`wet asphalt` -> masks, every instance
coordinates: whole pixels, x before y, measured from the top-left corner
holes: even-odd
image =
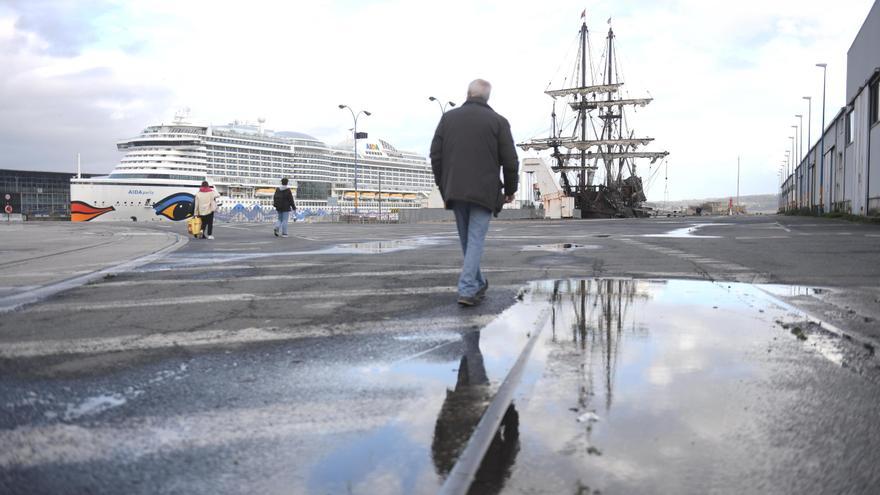
[[[457,307],[454,288],[461,256],[453,224],[385,225],[293,224],[290,239],[274,238],[269,225],[218,225],[214,241],[198,241],[139,269],[82,286],[0,318],[0,493],[437,493],[455,465],[482,416],[530,338],[539,335],[512,400],[479,469],[471,493],[828,493],[869,493],[880,484],[880,401],[877,356],[880,261],[878,226],[785,217],[554,222],[493,222],[483,266],[491,284],[486,302],[475,308]],[[832,324],[834,332],[813,323],[797,307]],[[182,224],[146,227],[183,233]],[[543,323],[537,318],[544,310],[553,314]]]

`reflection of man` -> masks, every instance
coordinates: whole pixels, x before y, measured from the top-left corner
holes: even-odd
[[[432,457],[437,473],[442,477],[447,476],[462,452],[492,397],[488,379],[479,347],[480,331],[475,331],[462,336],[466,351],[461,358],[455,390],[447,390],[447,395],[437,419],[432,446]],[[519,448],[518,431],[518,415],[512,403],[506,412],[501,424],[477,473],[470,493],[499,493],[509,475]]]
[[[497,215],[505,202],[511,202],[518,186],[518,163],[509,122],[487,105],[492,86],[485,80],[476,79],[470,83],[466,102],[460,107],[445,113],[439,123],[432,142],[430,154],[435,181],[447,208],[454,211],[464,259],[458,286],[458,303],[464,306],[473,306],[482,301],[489,284],[480,271],[480,261],[491,214]],[[499,177],[499,171],[503,171],[503,184]]]

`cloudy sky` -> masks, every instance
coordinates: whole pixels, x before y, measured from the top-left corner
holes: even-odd
[[[134,135],[147,125],[170,120],[179,108],[189,107],[194,121],[217,124],[265,117],[267,128],[305,132],[328,142],[342,141],[351,126],[351,115],[336,108],[341,102],[374,114],[359,121],[359,127],[400,147],[426,154],[441,109],[428,96],[461,103],[468,82],[478,76],[493,82],[492,106],[510,120],[517,141],[547,133],[551,100],[542,92],[567,71],[584,8],[598,59],[609,16],[617,37],[618,59],[629,97],[652,96],[656,101],[629,117],[636,134],[656,138],[653,149],[669,151],[668,182],[645,163],[641,175],[654,177],[648,192],[649,200],[662,200],[667,183],[669,199],[735,195],[737,155],[741,157],[741,194],[774,193],[778,187],[777,171],[798,113],[807,113],[806,95],[814,96],[812,134],[815,141],[821,121],[821,62],[828,62],[827,114],[829,119],[844,102],[846,53],[874,0],[839,0],[832,4],[786,0],[570,1],[566,0],[430,1],[412,0],[276,2],[272,1],[0,0],[0,168],[74,171],[76,152],[82,153],[84,172],[109,172],[120,158],[114,142]]]

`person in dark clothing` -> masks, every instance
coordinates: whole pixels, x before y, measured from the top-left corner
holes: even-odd
[[[430,156],[434,177],[446,207],[455,213],[458,232],[464,256],[463,266],[458,284],[458,303],[464,306],[474,306],[483,300],[489,283],[480,271],[480,262],[491,215],[497,216],[504,204],[512,201],[518,186],[518,159],[508,121],[487,104],[492,87],[486,80],[476,79],[470,83],[466,102],[460,107],[444,113],[438,125],[431,145]]]
[[[277,212],[278,217],[273,230],[276,238],[280,233],[282,237],[288,237],[288,220],[291,211],[296,211],[296,207],[292,193],[289,187],[287,178],[281,178],[281,186],[276,189],[273,198],[273,204]]]

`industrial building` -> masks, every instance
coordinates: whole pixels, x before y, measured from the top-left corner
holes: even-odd
[[[37,219],[70,219],[70,180],[77,174],[67,173],[0,169],[0,200],[4,199],[7,195],[11,196],[8,202],[12,215],[30,220]],[[91,177],[91,174],[82,174],[82,177]]]
[[[782,183],[780,197],[781,207],[786,211],[807,209],[815,213],[837,211],[860,215],[880,215],[880,86],[880,3],[876,1],[847,53],[846,106],[841,108],[826,127],[823,134],[793,171]]]

